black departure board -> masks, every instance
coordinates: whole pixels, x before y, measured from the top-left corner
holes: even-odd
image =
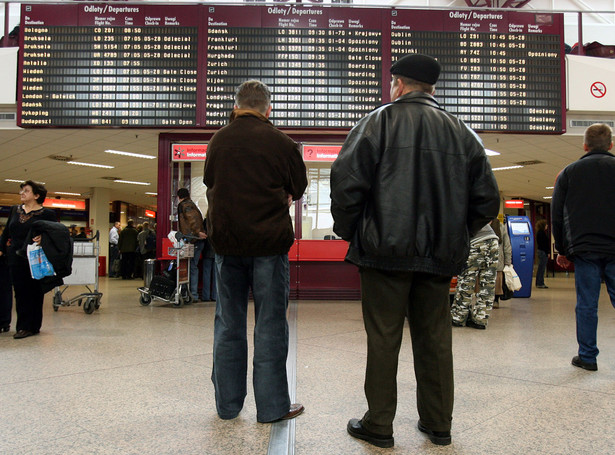
[[[237,85],[248,79],[260,79],[271,87],[273,98],[271,120],[279,128],[348,130],[370,111],[389,100],[391,62],[406,54],[416,52],[433,55],[444,67],[434,95],[447,111],[457,115],[477,131],[560,133],[565,131],[563,15],[476,10],[429,10],[297,5],[164,5],[81,3],[77,4],[22,4],[22,49],[20,67],[23,75],[19,90],[19,126],[218,128],[227,124]]]

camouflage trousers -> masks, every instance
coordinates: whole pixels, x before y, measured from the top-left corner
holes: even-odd
[[[466,268],[458,277],[455,299],[451,309],[452,317],[455,323],[464,325],[469,317],[478,324],[487,325],[487,320],[492,309],[495,295],[496,268],[499,254],[498,240],[494,238],[483,241],[471,246]],[[473,296],[475,296],[475,302],[472,306]]]

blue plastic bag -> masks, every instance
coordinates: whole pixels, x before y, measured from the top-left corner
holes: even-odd
[[[40,245],[34,244],[27,244],[27,255],[30,267],[31,275],[33,279],[39,280],[47,276],[51,276],[56,275],[52,265],[46,256],[42,248]]]

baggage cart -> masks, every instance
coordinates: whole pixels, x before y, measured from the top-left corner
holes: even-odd
[[[139,287],[140,297],[140,304],[144,306],[148,305],[153,301],[160,301],[173,304],[176,308],[193,302],[193,298],[189,290],[190,266],[190,260],[194,255],[194,245],[189,243],[178,247],[168,247],[168,256],[176,256],[170,263],[169,270],[175,265],[175,279],[163,276],[154,276],[148,286]]]
[[[98,283],[99,253],[100,249],[99,242],[99,230],[94,237],[86,239],[82,239],[73,243],[73,250],[72,273],[63,279],[64,283],[63,290],[56,286],[53,298],[53,307],[54,311],[58,311],[59,307],[66,307],[75,304],[81,306],[83,303],[83,309],[86,314],[90,314],[100,307],[102,295],[98,290]],[[85,286],[88,291],[66,300],[63,299],[63,295],[69,286],[80,285]]]

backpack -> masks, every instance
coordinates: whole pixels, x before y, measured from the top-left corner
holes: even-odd
[[[155,231],[150,230],[147,235],[145,242],[145,250],[148,251],[155,251],[156,247],[156,236],[154,232]]]

